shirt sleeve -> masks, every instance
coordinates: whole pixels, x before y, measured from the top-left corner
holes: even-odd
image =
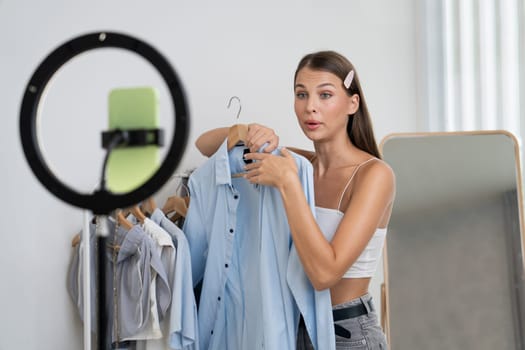
[[[304,320],[308,334],[315,349],[335,350],[335,335],[329,289],[318,291],[314,289],[304,271],[294,245],[291,250],[290,257],[297,263],[289,265],[288,274],[288,280],[296,298],[297,303]],[[296,160],[303,189],[305,195],[312,213],[315,218],[315,195],[313,181],[313,169],[310,163],[302,156],[296,156]],[[290,269],[292,266],[299,269]],[[304,297],[297,298],[300,294]]]
[[[202,215],[203,211],[201,194],[199,190],[198,183],[191,176],[188,183],[190,192],[190,202],[182,230],[185,234],[188,242],[191,259],[192,273],[192,277],[194,288],[203,278],[208,250],[208,246],[207,235]]]
[[[198,349],[198,324],[196,304],[192,286],[191,265],[188,249],[187,239],[183,233],[178,227],[174,227],[175,234],[174,238],[177,242],[177,247],[178,251],[175,268],[175,276],[172,303],[172,308],[170,318],[170,328],[169,343],[172,349]]]

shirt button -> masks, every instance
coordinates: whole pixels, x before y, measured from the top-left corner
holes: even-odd
[[[240,197],[238,195],[234,195],[234,199],[238,199]]]
[[[221,299],[220,295],[217,299],[218,299],[219,302]]]
[[[229,232],[232,233],[235,231],[232,229],[230,229]]]
[[[228,268],[230,266],[227,264],[225,264],[225,268]]]
[[[213,330],[211,330],[211,334],[213,335]]]

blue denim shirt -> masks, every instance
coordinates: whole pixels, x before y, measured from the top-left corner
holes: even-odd
[[[335,349],[335,339],[329,290],[315,291],[305,273],[293,244],[282,200],[277,189],[269,186],[250,185],[244,178],[232,178],[232,174],[243,172],[242,147],[235,147],[228,153],[226,140],[214,155],[192,173],[189,180],[191,199],[183,230],[187,236],[190,247],[194,285],[203,280],[198,314],[200,345],[202,349],[295,349],[298,320],[302,313],[310,337],[316,349]],[[312,166],[304,157],[294,154],[304,191],[313,213],[315,209]]]

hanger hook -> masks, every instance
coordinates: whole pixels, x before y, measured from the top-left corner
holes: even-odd
[[[239,103],[239,107],[236,117],[236,119],[239,119],[240,113],[242,108],[240,98],[236,96],[232,96],[229,101],[227,107],[228,108],[230,108],[232,100],[235,99],[237,99]]]
[[[178,185],[175,191],[175,193],[177,193],[180,195],[178,196],[183,196],[182,191],[180,190],[181,188],[185,190],[186,194],[186,196],[190,196],[190,191],[187,185],[183,183],[182,178]]]

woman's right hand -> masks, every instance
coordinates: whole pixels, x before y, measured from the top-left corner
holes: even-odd
[[[272,152],[278,147],[279,143],[279,138],[277,134],[270,128],[256,123],[248,124],[248,128],[247,139],[246,141],[251,153],[252,152],[256,152],[265,144],[267,144],[263,151],[263,152],[268,153]]]

